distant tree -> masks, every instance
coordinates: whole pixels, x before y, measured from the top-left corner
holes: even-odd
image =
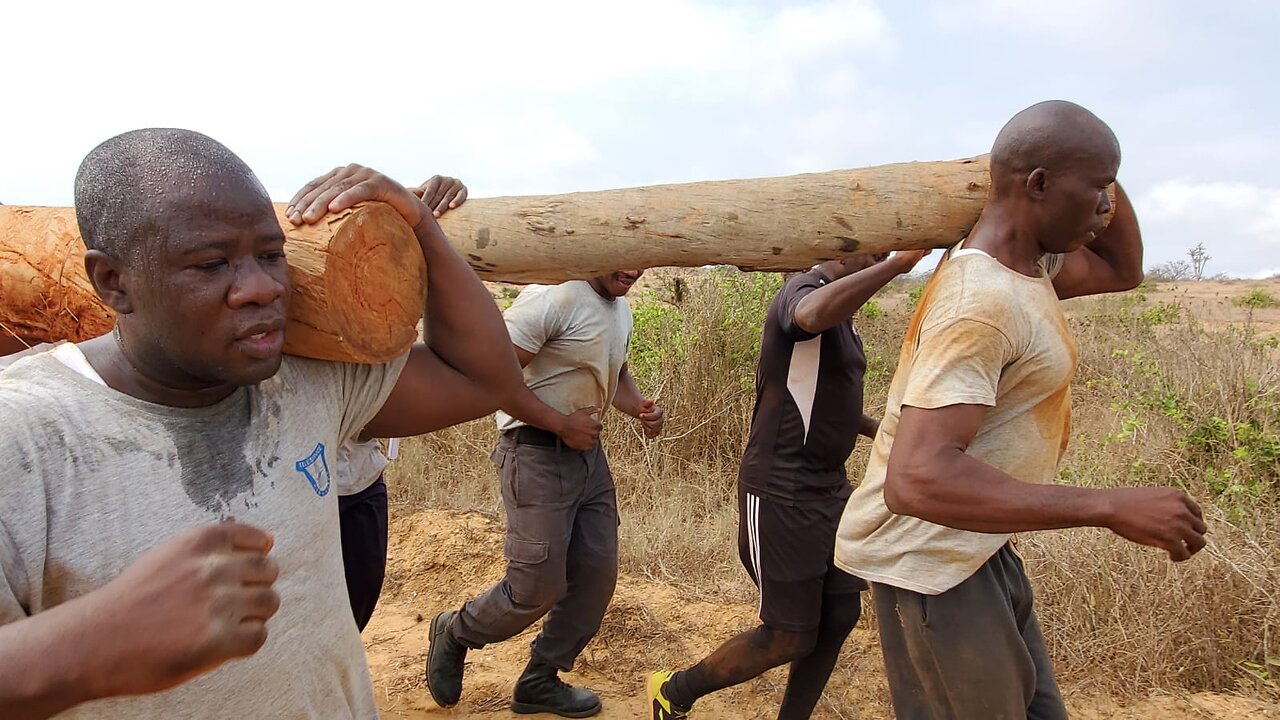
[[[1192,268],[1189,262],[1181,260],[1175,260],[1151,266],[1146,272],[1146,277],[1154,281],[1161,282],[1183,281],[1192,278]]]
[[[1211,259],[1202,243],[1199,244],[1187,252],[1191,260],[1192,275],[1195,280],[1199,281],[1204,279],[1204,269],[1207,263]]]

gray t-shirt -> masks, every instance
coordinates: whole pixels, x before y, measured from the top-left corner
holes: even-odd
[[[551,286],[531,285],[525,288],[503,315],[513,344],[537,356],[524,368],[525,383],[544,403],[562,413],[569,414],[584,407],[597,406],[604,414],[614,397],[621,368],[626,359],[633,321],[629,305],[624,297],[607,300],[599,295],[587,281],[575,280]],[[496,415],[499,429],[505,430],[525,424],[500,410]]]
[[[337,461],[334,481],[339,496],[348,496],[357,494],[369,488],[381,475],[390,462],[377,439],[361,441],[356,438],[351,438],[339,447],[336,457]]]
[[[385,365],[351,365],[286,357],[278,374],[255,386],[242,388],[214,406],[190,409],[149,404],[93,382],[48,353],[18,360],[0,376],[0,492],[0,624],[19,620],[103,587],[152,546],[195,527],[232,518],[273,532],[281,607],[268,624],[268,640],[255,656],[229,663],[173,689],[154,695],[96,701],[71,710],[65,717],[101,718],[248,717],[295,718],[368,718],[377,716],[368,667],[345,593],[333,467],[335,448],[362,428],[384,403],[405,363],[403,358]]]

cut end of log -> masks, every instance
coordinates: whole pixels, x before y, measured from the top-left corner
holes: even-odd
[[[109,331],[114,323],[113,313],[94,292],[83,265],[84,249],[73,214],[68,212],[53,213],[44,208],[7,207],[0,215],[0,297],[6,310],[3,320],[7,332],[38,342],[54,342],[62,340],[85,341]]]
[[[316,314],[291,311],[284,351],[322,359],[372,363],[386,362],[406,352],[417,338],[417,321],[422,316],[426,282],[426,266],[414,231],[392,207],[382,203],[367,203],[325,219],[332,237],[325,246],[311,246],[291,236],[287,249],[295,291],[293,302],[315,303],[326,321],[323,330],[304,321]],[[310,286],[305,299],[299,297],[298,289]],[[283,206],[277,206],[277,212],[283,219]],[[307,268],[314,274],[305,278]]]

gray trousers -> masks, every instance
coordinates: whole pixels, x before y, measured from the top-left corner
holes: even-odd
[[[1067,714],[1032,604],[1032,591],[1019,556],[1006,544],[968,579],[942,594],[931,596],[879,583],[872,584],[880,637],[895,716],[901,720],[1066,720]]]
[[[601,445],[582,453],[562,445],[551,447],[516,443],[504,434],[491,457],[499,469],[507,521],[504,551],[507,562],[505,577],[483,594],[465,603],[453,623],[453,635],[461,644],[473,648],[514,637],[545,615],[545,623],[532,645],[533,656],[564,671],[572,669],[575,660],[599,628],[615,588],[618,570],[618,515],[614,483]]]

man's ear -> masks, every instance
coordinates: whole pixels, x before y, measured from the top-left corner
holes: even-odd
[[[133,312],[123,268],[120,261],[99,250],[87,250],[84,261],[86,271],[97,294],[119,315],[129,314]]]
[[[1028,174],[1026,182],[1026,189],[1029,196],[1035,199],[1043,199],[1047,191],[1048,175],[1046,168],[1037,168]]]

